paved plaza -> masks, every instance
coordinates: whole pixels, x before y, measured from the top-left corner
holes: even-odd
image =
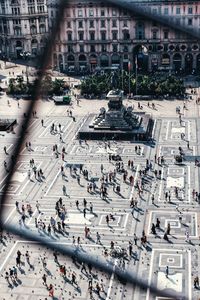
[[[154,116],[153,142],[141,144],[129,142],[79,141],[76,137],[88,113],[98,112],[101,107],[106,106],[106,100],[81,100],[78,105],[74,98],[72,106],[56,106],[53,102],[39,100],[36,106],[37,115],[31,118],[25,142],[22,146],[8,190],[3,222],[12,224],[21,230],[26,230],[49,239],[52,244],[58,244],[99,257],[123,269],[131,272],[162,290],[179,293],[191,300],[198,300],[200,296],[199,290],[194,287],[194,278],[199,275],[199,239],[200,235],[199,198],[199,167],[195,166],[194,157],[199,155],[199,134],[200,130],[199,109],[194,97],[187,104],[187,109],[183,111],[183,103],[179,101],[154,101],[156,109],[147,106],[146,102],[142,103],[144,109]],[[41,300],[52,299],[47,288],[52,283],[54,292],[54,299],[64,300],[79,299],[117,299],[166,300],[170,298],[152,296],[149,290],[140,290],[139,287],[127,284],[112,274],[107,274],[90,266],[60,254],[56,254],[34,242],[27,242],[22,238],[3,232],[0,248],[0,286],[1,290],[0,299]],[[5,162],[8,164],[13,148],[19,136],[20,126],[28,101],[19,100],[19,108],[16,100],[11,100],[8,106],[6,95],[0,97],[0,117],[17,119],[18,123],[13,132],[0,132],[0,193],[3,193],[9,170],[5,170]],[[182,164],[175,164],[174,156],[179,154],[180,146],[188,159]],[[111,242],[112,240],[114,250],[124,248],[127,253],[123,258],[114,255]],[[109,159],[109,155],[121,155],[120,167],[114,160]],[[182,123],[180,123],[176,110],[177,105],[181,106]],[[14,266],[17,271],[17,276],[7,275]],[[137,102],[126,100],[125,105],[134,105],[137,111]],[[75,121],[69,115],[68,110],[72,110]],[[123,169],[128,172],[125,179]],[[61,266],[65,266],[65,272],[61,271]],[[16,265],[20,253],[20,263]],[[155,233],[151,228],[155,224]],[[43,278],[46,274],[46,285]],[[159,161],[163,155],[164,161]],[[120,186],[120,193],[116,190]],[[25,214],[25,221],[21,219]],[[165,234],[168,229],[167,240]],[[137,241],[133,238],[135,233]],[[146,242],[141,238],[145,236]],[[129,181],[132,176],[133,182]]]

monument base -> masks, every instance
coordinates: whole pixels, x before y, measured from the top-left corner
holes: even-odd
[[[0,131],[6,131],[10,130],[13,126],[17,124],[17,120],[15,119],[0,119]]]
[[[146,141],[150,140],[152,135],[153,123],[154,123],[149,114],[145,114],[144,112],[139,112],[134,114],[137,115],[142,118],[142,124],[140,124],[140,126],[133,129],[128,130],[112,129],[108,127],[109,128],[97,128],[91,127],[91,125],[95,119],[96,118],[96,114],[90,114],[83,125],[79,131],[78,136],[80,139],[93,140],[100,140],[104,139],[109,140],[115,140],[142,141]]]

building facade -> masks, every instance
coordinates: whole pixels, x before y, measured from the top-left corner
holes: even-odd
[[[200,41],[182,32],[171,29],[167,26],[162,25],[154,20],[149,20],[133,14],[130,15],[128,11],[110,6],[104,2],[94,1],[75,0],[70,2],[65,10],[65,14],[60,33],[57,38],[53,55],[52,66],[60,70],[82,72],[85,70],[92,71],[98,68],[113,68],[118,67],[127,71],[129,60],[133,69],[137,61],[138,70],[149,71],[158,69],[179,72],[188,74],[196,72],[200,73]],[[179,0],[169,1],[138,1],[138,4],[146,8],[155,15],[160,15],[171,18],[178,26],[182,25],[195,30],[200,29],[200,1],[183,1]],[[58,9],[56,0],[48,0],[48,5],[49,25],[51,30],[56,13]]]
[[[0,0],[0,51],[1,57],[9,58],[20,58],[24,54],[29,54],[33,58],[40,54],[44,48],[48,32],[48,20],[47,5],[46,0]]]

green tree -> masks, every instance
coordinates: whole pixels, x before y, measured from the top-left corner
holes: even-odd
[[[56,78],[52,83],[52,93],[56,95],[62,95],[64,91],[65,87],[65,83],[64,79],[58,79]]]

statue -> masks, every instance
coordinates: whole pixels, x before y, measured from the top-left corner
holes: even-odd
[[[111,82],[113,89],[113,90],[117,89],[118,80],[117,79],[117,75],[115,71],[113,71],[111,77]]]

